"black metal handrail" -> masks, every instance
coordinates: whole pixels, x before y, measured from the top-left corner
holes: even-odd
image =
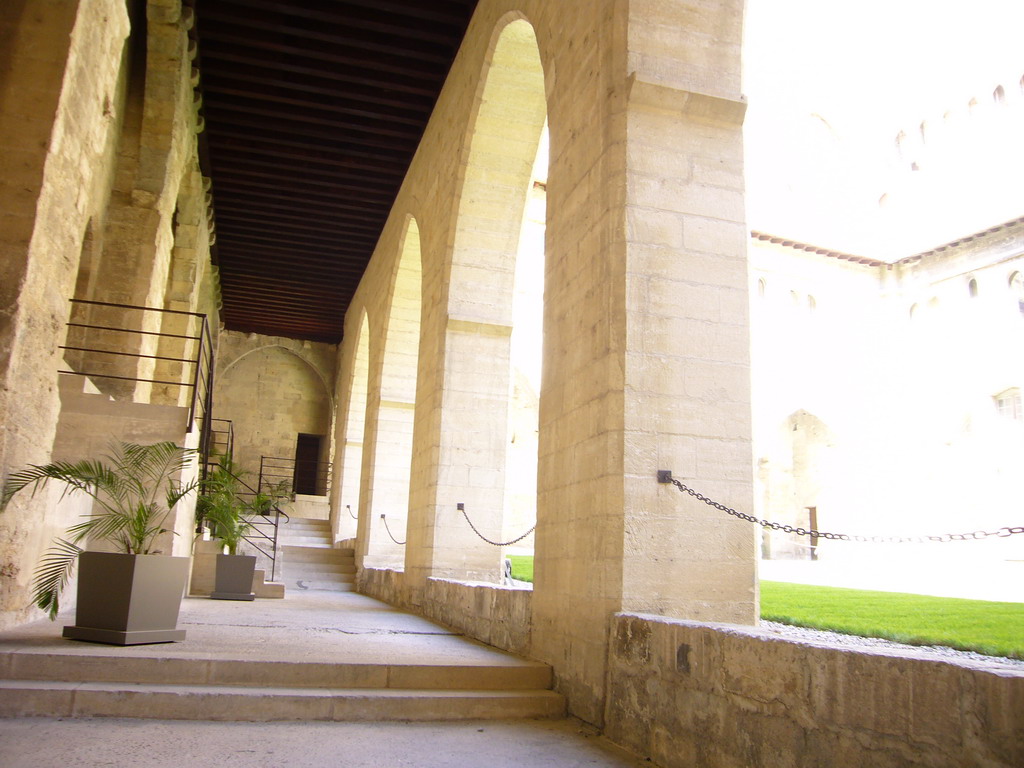
[[[232,459],[234,438],[232,421],[227,419],[212,418],[209,435],[209,449],[207,454],[209,457],[222,456]]]
[[[293,493],[301,491],[294,486],[297,470],[309,467],[314,469],[315,486],[317,491],[316,495],[329,495],[332,463],[318,460],[297,460],[293,458],[261,456],[259,480],[259,486],[261,490],[280,487],[281,483],[288,483],[292,488]]]
[[[200,425],[200,461],[204,471],[211,452],[211,422],[214,370],[213,347],[209,323],[206,314],[181,310],[166,309],[119,303],[72,298],[70,302],[74,305],[153,313],[160,317],[175,316],[188,318],[186,331],[182,333],[133,327],[86,322],[75,319],[68,322],[67,327],[81,330],[77,343],[67,343],[59,347],[62,351],[78,352],[88,356],[95,363],[97,355],[191,365],[189,375],[178,380],[117,373],[84,366],[79,370],[62,369],[58,373],[91,378],[154,384],[190,389],[186,432],[191,433],[196,423]],[[194,352],[185,355],[163,354],[149,354],[124,348],[132,336],[182,340]],[[113,348],[99,347],[94,335],[102,332],[126,336],[124,345],[112,343]]]
[[[243,539],[255,549],[269,559],[271,563],[271,581],[275,581],[277,554],[279,547],[279,528],[283,517],[286,524],[291,517],[276,504],[273,504],[273,517],[262,513],[249,516],[248,521],[254,534],[243,535]],[[236,474],[222,465],[219,469],[230,476],[246,489],[242,496],[255,498],[258,492]],[[269,526],[270,534],[259,526]],[[263,547],[269,547],[269,551]]]

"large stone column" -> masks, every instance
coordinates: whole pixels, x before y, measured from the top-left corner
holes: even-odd
[[[540,448],[533,653],[555,666],[559,689],[568,695],[572,712],[594,723],[602,723],[609,620],[615,611],[626,610],[713,621],[752,623],[756,620],[754,537],[751,528],[656,482],[656,471],[663,468],[726,505],[749,510],[752,496],[749,400],[749,359],[741,127],[744,105],[739,91],[742,1],[633,0],[628,3],[594,3],[594,10],[539,23],[542,53],[551,52],[558,77],[549,93],[552,159],[549,175],[544,377],[540,405]]]
[[[50,458],[60,407],[56,373],[60,366],[58,346],[62,343],[84,235],[90,216],[102,216],[105,156],[114,122],[103,107],[117,104],[116,90],[128,20],[123,2],[57,3],[40,0],[17,0],[0,6],[0,192],[0,481],[29,463],[46,463]],[[67,523],[53,512],[48,494],[22,495],[0,517],[0,629],[35,616],[30,607],[30,577],[42,552]]]

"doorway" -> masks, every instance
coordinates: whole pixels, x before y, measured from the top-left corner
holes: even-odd
[[[320,459],[323,436],[299,433],[297,437],[295,452],[295,463],[293,477],[293,489],[296,494],[307,495],[323,495],[325,491],[320,482]]]

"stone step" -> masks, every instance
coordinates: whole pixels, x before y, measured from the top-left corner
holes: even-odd
[[[305,720],[336,721],[420,721],[537,718],[557,718],[565,716],[564,698],[549,690],[411,689],[389,688],[326,688],[208,685],[1,680],[0,685],[0,717],[29,716],[66,717],[105,717],[254,722]]]
[[[333,581],[323,577],[302,577],[297,577],[288,579],[287,583],[292,591],[347,592],[356,592],[354,580],[350,582],[340,581]]]
[[[283,583],[295,585],[297,589],[324,589],[329,587],[312,585],[355,585],[355,578],[354,574],[343,574],[327,571],[297,571],[288,573],[283,576]]]
[[[290,520],[281,524],[280,530],[284,531],[291,530],[300,530],[321,531],[329,533],[331,528],[330,522],[326,520],[321,520],[298,518],[291,518]]]
[[[321,564],[325,563],[334,564],[346,568],[351,567],[351,572],[355,572],[355,562],[353,557],[342,557],[337,555],[336,550],[302,547],[285,547],[283,558],[284,564],[303,563]]]
[[[60,682],[71,680],[93,683],[123,683],[225,686],[256,686],[294,688],[358,688],[527,690],[550,687],[552,679],[550,666],[535,662],[522,662],[514,664],[389,664],[310,661],[264,661],[244,659],[214,658],[201,660],[160,656],[156,649],[146,654],[140,645],[138,654],[130,657],[112,656],[100,651],[90,653],[12,652],[0,653],[0,675],[9,680]]]
[[[289,536],[281,536],[278,541],[279,546],[306,546],[325,549],[333,549],[328,538],[324,537],[297,536],[293,535]]]

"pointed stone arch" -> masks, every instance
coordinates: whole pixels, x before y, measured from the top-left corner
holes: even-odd
[[[366,424],[373,424],[372,439],[363,452],[363,468],[356,555],[358,563],[365,567],[403,567],[405,559],[404,547],[409,509],[410,483],[422,299],[422,265],[419,228],[414,217],[408,215],[401,242],[392,285],[378,388],[367,401]]]
[[[461,501],[479,529],[496,538],[502,535],[509,426],[510,359],[516,260],[534,165],[547,114],[544,73],[534,29],[520,14],[509,14],[496,26],[483,66],[467,139],[449,274],[444,335],[443,395],[431,422],[436,425],[437,465],[427,510],[421,510],[406,563],[415,586],[430,576],[497,582],[501,573],[501,549],[481,541],[463,520],[450,517]]]
[[[827,507],[822,498],[830,465],[830,454],[835,445],[833,433],[820,417],[804,409],[799,409],[791,414],[779,425],[775,440],[769,454],[758,458],[758,470],[764,515],[767,519],[808,529],[828,526],[817,518],[820,513],[827,517]],[[811,559],[816,553],[808,537],[765,530],[762,535],[762,556],[769,559]],[[819,542],[813,541],[815,549]]]
[[[362,480],[363,448],[365,436],[367,402],[368,398],[370,353],[369,348],[370,327],[368,313],[363,309],[361,316],[348,385],[347,405],[344,419],[338,419],[336,442],[339,449],[334,471],[332,510],[334,537],[336,541],[354,539],[357,533],[357,521],[362,511],[360,505]]]
[[[297,433],[323,435],[325,446],[330,433],[333,408],[332,389],[321,370],[303,355],[283,344],[270,343],[249,349],[221,365],[215,385],[216,416],[232,421],[234,429],[234,458],[240,467],[256,476],[263,456],[288,459],[293,458]]]

